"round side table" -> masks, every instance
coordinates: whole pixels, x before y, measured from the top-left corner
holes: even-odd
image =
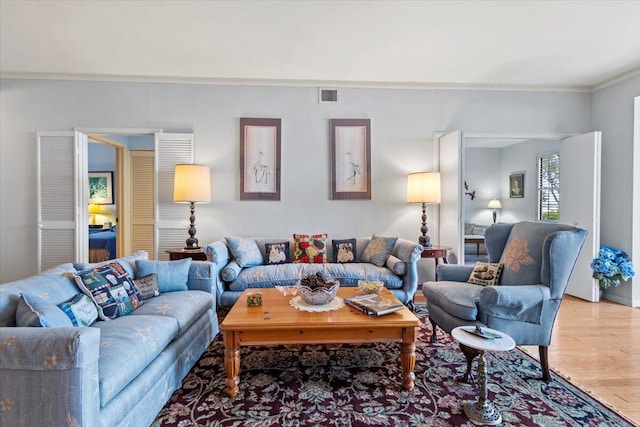
[[[487,381],[487,376],[485,360],[485,351],[507,351],[515,348],[515,341],[508,335],[499,331],[484,327],[483,326],[482,331],[493,334],[497,334],[498,338],[492,339],[485,338],[475,335],[470,332],[475,330],[475,326],[461,326],[453,329],[451,335],[461,346],[476,350],[479,354],[478,369],[478,400],[473,402],[469,402],[464,405],[464,411],[470,420],[476,424],[485,425],[499,425],[502,421],[502,416],[488,398],[486,385]]]

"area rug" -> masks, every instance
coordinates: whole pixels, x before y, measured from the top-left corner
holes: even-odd
[[[415,390],[407,391],[402,388],[398,343],[358,345],[309,345],[242,348],[239,393],[232,399],[225,394],[224,347],[220,336],[213,342],[157,417],[152,426],[324,426],[473,426],[462,410],[463,402],[476,399],[477,388],[455,380],[465,372],[466,362],[457,344],[446,334],[439,335],[440,344],[430,345],[431,328],[426,314],[422,314],[416,353]],[[489,398],[502,414],[504,426],[630,426],[634,424],[584,391],[554,373],[554,380],[548,384],[538,379],[541,374],[539,363],[518,348],[508,352],[486,354]]]

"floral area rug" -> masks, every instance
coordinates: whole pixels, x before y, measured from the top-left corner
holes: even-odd
[[[239,392],[233,399],[225,395],[224,347],[220,336],[213,342],[157,417],[153,426],[409,426],[473,426],[462,410],[463,402],[476,399],[477,387],[455,381],[465,371],[466,361],[457,344],[447,334],[441,334],[437,345],[430,344],[431,327],[426,314],[419,314],[421,321],[416,352],[415,389],[409,392],[402,388],[399,343],[387,343],[360,345],[313,345],[262,347],[242,347]],[[522,351],[517,349],[507,352],[486,354],[489,398],[502,414],[504,426],[631,426],[636,425],[555,373],[550,384],[537,379],[541,374],[539,363]]]

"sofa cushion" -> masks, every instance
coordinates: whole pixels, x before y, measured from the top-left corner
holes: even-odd
[[[108,322],[102,321],[97,322],[91,327],[98,327],[101,331],[99,358],[99,376],[100,404],[102,408],[135,378],[139,375],[141,371],[163,351],[166,347],[178,334],[178,324],[175,319],[164,316],[124,316]]]
[[[327,249],[327,244],[328,234],[316,234],[312,235],[302,234],[293,234],[294,244],[294,252],[293,263],[324,263],[328,262]]]
[[[242,267],[248,267],[262,264],[263,259],[259,247],[254,239],[248,239],[232,237],[224,237],[237,263]]]
[[[16,311],[16,326],[21,327],[67,327],[72,326],[71,321],[59,307],[49,301],[40,298],[35,296],[21,294]]]
[[[90,326],[97,320],[98,316],[97,307],[89,297],[83,294],[78,294],[69,301],[62,303],[59,307],[71,321],[74,326]]]
[[[374,234],[365,249],[360,259],[361,262],[368,262],[380,267],[384,266],[387,259],[392,252],[398,237],[390,237],[378,236]]]
[[[405,262],[398,258],[392,255],[390,255],[386,261],[385,266],[391,270],[394,274],[398,275],[402,275],[406,274],[407,267]]]
[[[92,269],[84,270],[75,273],[75,279],[78,286],[96,305],[98,309],[98,316],[103,320],[116,318],[131,313],[143,302],[137,290],[124,266],[116,262],[107,264]]]
[[[277,264],[290,263],[291,261],[289,255],[289,242],[277,242],[273,243],[265,243],[265,253],[264,264]]]
[[[136,265],[139,276],[143,277],[155,273],[158,279],[159,292],[162,293],[177,291],[185,291],[188,289],[187,284],[190,268],[192,261],[191,257],[180,260],[170,261],[136,260]]]
[[[485,287],[463,282],[440,281],[438,282],[429,282],[429,286],[423,286],[423,292],[429,303],[442,307],[444,311],[456,317],[466,320],[472,321],[476,320],[478,313],[477,303],[479,300],[479,294]]]
[[[338,263],[344,263],[357,262],[357,242],[355,238],[350,238],[352,239],[332,240],[333,258],[333,262]]]
[[[145,304],[131,314],[134,316],[145,315],[164,316],[172,318],[176,320],[180,333],[186,330],[209,309],[213,307],[213,295],[206,292],[189,290],[191,291],[179,291],[166,293],[145,301]]]
[[[234,260],[228,263],[220,272],[220,276],[222,280],[227,282],[235,280],[240,272],[243,268]]]

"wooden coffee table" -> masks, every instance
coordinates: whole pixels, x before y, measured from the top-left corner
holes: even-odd
[[[415,346],[419,320],[407,307],[393,313],[378,317],[369,316],[347,305],[340,309],[328,312],[310,312],[302,311],[290,306],[289,302],[292,297],[283,295],[276,289],[250,289],[243,293],[227,315],[221,325],[225,345],[226,394],[232,397],[237,395],[239,387],[240,357],[240,346],[261,345],[390,342],[400,342],[400,360],[402,367],[402,385],[407,390],[412,390],[414,386]],[[262,292],[262,306],[247,307],[246,293]],[[360,294],[356,287],[339,288],[338,295],[343,298]],[[388,298],[397,299],[385,288],[380,294]]]

